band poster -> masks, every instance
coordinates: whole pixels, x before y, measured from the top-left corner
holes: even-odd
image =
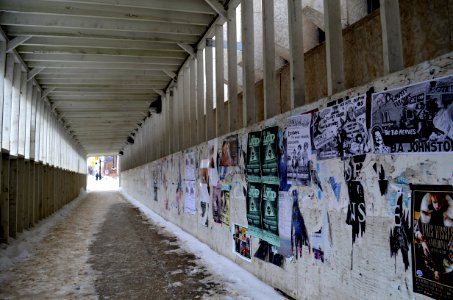
[[[315,113],[313,124],[313,142],[316,149],[318,159],[343,158],[363,154],[369,152],[369,147],[368,136],[366,126],[366,96],[362,95],[347,100],[333,106],[325,108],[320,111]]]
[[[237,224],[232,224],[233,230],[233,253],[234,253],[241,258],[245,260],[250,262],[251,260],[251,242],[250,235],[248,235],[247,231],[247,227],[242,226]]]
[[[247,181],[250,182],[261,182],[261,164],[260,155],[261,135],[261,131],[257,131],[255,132],[251,132],[248,134],[247,151],[247,160],[246,165]]]
[[[237,166],[238,162],[238,136],[239,135],[235,134],[225,138],[222,145],[220,164],[221,167]]]
[[[433,186],[412,185],[412,227],[414,231],[413,238],[412,256],[413,266],[413,288],[415,293],[423,294],[436,299],[453,299],[453,186],[447,186],[443,185]]]
[[[278,164],[278,136],[279,128],[276,126],[267,128],[262,131],[261,161],[261,170],[262,174],[261,180],[263,183],[279,185]]]
[[[374,147],[374,153],[378,154],[395,153],[426,153],[453,152],[453,75],[404,87],[373,94],[371,121],[371,131]]]
[[[230,222],[230,194],[231,186],[229,185],[223,185],[221,189],[221,200],[220,219],[222,224],[228,226],[229,228]]]
[[[261,183],[248,182],[247,187],[246,206],[247,204],[247,218],[249,229],[250,235],[258,237],[262,237],[261,208],[261,190],[262,188]]]
[[[310,125],[311,121],[311,114],[305,114],[301,115],[298,115],[288,118],[287,133],[287,183],[293,185],[303,185],[307,186],[310,185],[310,169],[311,147]]]
[[[262,188],[262,198],[263,234],[262,239],[266,241],[275,246],[280,246],[280,241],[278,229],[278,203],[279,187],[278,185],[270,184],[263,183]]]

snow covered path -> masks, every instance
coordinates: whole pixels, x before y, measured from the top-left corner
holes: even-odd
[[[85,197],[74,201],[30,231],[24,233],[6,249],[0,249],[0,299],[71,299],[124,298],[147,299],[193,299],[197,298],[218,299],[282,299],[281,295],[226,259],[213,252],[205,245],[190,240],[191,237],[172,228],[172,224],[163,224],[161,220],[150,219],[124,199],[119,192],[91,192]]]

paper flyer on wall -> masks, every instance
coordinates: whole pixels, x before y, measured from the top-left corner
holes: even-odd
[[[261,181],[264,183],[279,185],[278,166],[278,154],[277,156],[278,148],[278,134],[279,128],[276,126],[262,130],[261,147]]]
[[[311,121],[311,114],[305,114],[301,115],[298,115],[288,118],[287,133],[287,183],[293,185],[310,185],[310,169],[311,147],[310,125]]]
[[[233,240],[233,253],[234,253],[241,258],[245,260],[250,262],[251,260],[251,240],[250,236],[247,231],[247,227],[242,226],[237,224],[232,224]]]
[[[248,136],[247,145],[247,160],[246,164],[247,182],[261,182],[261,166],[260,155],[261,135],[261,131],[257,131],[255,132],[249,132]]]
[[[370,152],[370,144],[368,132],[366,126],[366,95],[361,95],[345,101],[344,105],[346,113],[342,122],[339,133],[340,147],[339,151],[341,157],[347,157],[364,154]]]
[[[185,180],[195,181],[196,179],[195,168],[196,170],[195,161],[195,155],[193,151],[192,151],[185,153]]]
[[[211,188],[212,194],[210,195],[212,195],[211,199],[212,199],[211,203],[213,215],[213,221],[216,223],[221,223],[221,187],[219,186],[214,186]]]
[[[262,218],[263,234],[262,239],[266,241],[275,246],[280,246],[280,241],[278,229],[278,201],[279,189],[278,185],[270,184],[263,183],[262,188]]]
[[[185,181],[185,194],[184,192],[185,199],[185,203],[184,207],[185,213],[187,213],[193,215],[196,213],[196,207],[195,194],[196,182],[194,181]]]
[[[218,169],[217,167],[218,147],[218,142],[217,138],[212,140],[208,141],[210,157],[209,160],[209,168],[208,172],[209,178],[209,185],[212,186],[217,186],[219,179]]]
[[[261,191],[262,187],[261,183],[248,182],[247,187],[247,195],[246,199],[247,209],[247,218],[249,231],[250,235],[261,238],[262,234],[261,201]]]
[[[235,134],[227,137],[223,140],[221,152],[220,166],[222,167],[237,166],[238,162],[238,136],[239,135]]]
[[[423,294],[436,299],[453,299],[453,186],[437,185],[439,186],[419,185],[412,185],[412,227],[414,231],[413,238],[412,256],[413,268],[413,288],[415,293]]]
[[[341,156],[339,150],[339,132],[345,112],[345,103],[342,103],[325,108],[315,113],[313,127],[313,142],[317,152],[318,159],[322,159],[337,158]]]
[[[371,120],[371,135],[373,142],[373,150],[375,154],[398,153],[430,153],[453,152],[453,76],[439,78],[404,87],[373,94]]]
[[[223,185],[221,189],[221,204],[220,215],[221,223],[224,225],[229,226],[230,224],[230,194],[231,186],[229,185]]]

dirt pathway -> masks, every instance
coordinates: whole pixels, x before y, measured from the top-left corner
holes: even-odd
[[[89,299],[106,298],[123,299],[173,299],[220,298],[228,297],[223,286],[208,273],[195,256],[179,248],[176,239],[144,219],[138,210],[123,199],[118,192],[92,192],[76,206],[66,220],[56,225],[40,243],[35,246],[31,258],[5,271],[0,276],[0,299],[7,299],[59,299],[63,298],[68,299],[80,298]]]

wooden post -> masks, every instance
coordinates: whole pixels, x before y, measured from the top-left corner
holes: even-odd
[[[0,240],[3,242],[8,243],[9,239],[9,182],[10,164],[9,155],[3,153],[1,156],[1,180],[0,185],[1,183],[0,204],[1,218],[0,231]]]
[[[254,24],[253,1],[246,0],[242,0],[241,5],[242,9],[241,11],[243,55],[243,127],[246,127],[257,122],[256,102],[255,95],[255,71],[254,48]]]
[[[18,162],[17,158],[12,157],[10,161],[10,165],[9,188],[9,233],[10,237],[15,238],[17,237],[18,223],[18,192]]]

